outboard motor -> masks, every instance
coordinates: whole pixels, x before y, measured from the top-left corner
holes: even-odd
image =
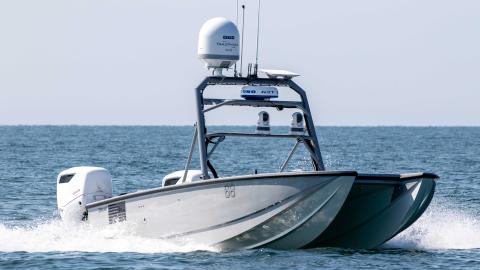
[[[71,222],[75,223],[87,219],[88,215],[85,206],[90,203],[112,197],[112,182],[110,173],[106,169],[98,167],[74,167],[61,172],[57,178],[57,204],[60,215],[63,221]]]

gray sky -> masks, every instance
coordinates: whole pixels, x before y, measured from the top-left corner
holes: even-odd
[[[235,21],[235,0],[182,1],[138,0],[90,0],[74,1],[0,0],[0,124],[192,124],[195,118],[193,89],[207,73],[196,56],[198,30],[207,19],[221,15]],[[480,125],[480,1],[405,0],[401,1],[293,1],[263,0],[260,45],[260,68],[285,69],[302,74],[297,80],[307,90],[316,123],[323,125]],[[247,5],[245,63],[254,59],[257,0],[239,1]],[[212,116],[208,121],[214,124],[256,124],[255,113],[228,116],[224,113]]]

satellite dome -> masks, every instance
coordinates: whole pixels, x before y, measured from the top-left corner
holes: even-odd
[[[212,68],[219,69],[231,67],[239,58],[239,32],[236,25],[231,21],[221,17],[217,17],[211,19],[204,23],[199,32],[198,49],[198,58],[205,62],[207,68]]]

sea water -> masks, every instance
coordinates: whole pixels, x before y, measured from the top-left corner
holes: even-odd
[[[269,269],[369,269],[373,268],[408,269],[415,268],[480,269],[480,128],[444,127],[319,127],[317,131],[326,167],[332,170],[355,170],[368,173],[394,173],[424,171],[437,173],[440,177],[433,201],[423,216],[408,229],[379,248],[372,250],[329,248],[284,251],[268,249],[222,252],[197,244],[178,245],[167,241],[140,237],[125,224],[117,224],[101,229],[81,225],[74,227],[66,226],[59,220],[56,208],[56,175],[65,168],[83,165],[106,167],[113,176],[114,194],[160,186],[163,175],[184,168],[193,133],[193,127],[160,126],[156,127],[126,126],[0,126],[0,268],[79,269]],[[211,160],[221,176],[259,172],[272,172],[278,170],[294,143],[290,140],[248,139],[228,138],[217,148]],[[308,170],[310,165],[306,151],[301,148],[290,163],[289,170]],[[210,131],[220,130],[254,132],[255,127],[213,127]],[[287,133],[288,127],[275,127],[272,132]],[[198,159],[195,151],[191,168],[198,168]]]

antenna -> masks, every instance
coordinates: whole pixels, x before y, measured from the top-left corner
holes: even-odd
[[[253,72],[255,77],[257,76],[258,68],[258,57],[259,43],[259,39],[260,21],[260,6],[261,0],[258,0],[258,6],[257,23],[257,31],[256,48],[256,58],[254,67],[254,71]]]
[[[242,76],[243,58],[243,54],[244,40],[244,35],[245,17],[245,5],[242,5],[242,29],[241,46],[240,63],[240,70],[239,74],[241,78]]]
[[[238,28],[238,2],[240,1],[236,0],[236,25]],[[234,68],[234,77],[237,77],[237,64],[235,61]]]
[[[238,5],[239,1],[237,0],[236,1],[236,24],[238,28]]]

